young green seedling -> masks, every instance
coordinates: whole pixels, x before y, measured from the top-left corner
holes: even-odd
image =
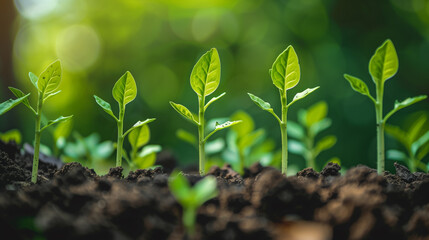
[[[366,84],[361,80],[353,76],[346,74],[344,76],[351,86],[353,90],[366,96],[374,103],[376,115],[377,135],[377,171],[380,175],[384,172],[385,166],[385,155],[384,132],[386,122],[393,114],[402,109],[423,100],[428,96],[424,95],[418,96],[412,98],[408,98],[401,102],[396,101],[393,109],[387,115],[383,116],[383,103],[384,85],[387,80],[391,78],[397,73],[399,64],[396,51],[392,41],[388,39],[379,47],[371,58],[369,64],[369,72],[376,87],[376,98],[372,97]]]
[[[144,146],[149,142],[150,138],[150,130],[147,124],[145,124],[137,128],[130,132],[128,139],[131,146],[131,150],[129,156],[128,156],[124,150],[124,157],[127,161],[131,169],[143,169],[148,168],[154,166],[156,159],[156,153],[161,151],[162,149],[160,145],[150,145]]]
[[[3,133],[0,133],[0,140],[6,143],[12,141],[13,141],[18,144],[20,144],[21,143],[22,135],[20,131],[16,129],[12,129],[8,131]]]
[[[189,235],[192,236],[195,231],[195,222],[198,208],[205,202],[213,198],[217,197],[218,194],[216,178],[212,176],[207,176],[198,182],[192,187],[190,185],[186,177],[179,173],[175,171],[171,175],[169,179],[169,186],[170,190],[176,199],[181,205],[183,209],[182,221],[185,228]]]
[[[304,98],[319,88],[319,86],[314,88],[309,88],[299,93],[297,93],[289,104],[287,102],[287,91],[297,85],[300,79],[300,67],[297,54],[292,46],[290,45],[279,55],[273,64],[271,69],[269,70],[273,83],[279,90],[281,102],[281,119],[277,116],[271,107],[271,105],[260,98],[250,93],[248,93],[252,101],[262,109],[272,114],[277,120],[280,126],[282,143],[282,173],[286,175],[287,171],[288,157],[287,130],[287,113],[290,106],[297,101]]]
[[[317,142],[315,141],[317,134],[331,126],[331,120],[325,116],[327,116],[328,107],[326,102],[321,101],[311,106],[308,110],[301,109],[298,114],[298,123],[288,120],[288,127],[287,131],[289,135],[297,139],[298,140],[289,140],[288,145],[290,152],[300,155],[306,160],[306,166],[315,169],[317,172],[319,169],[316,160],[317,156],[323,151],[330,149],[336,144],[337,138],[332,135],[325,136]]]
[[[205,126],[205,118],[204,118],[206,109],[214,102],[224,96],[227,93],[222,93],[220,96],[214,97],[206,103],[205,98],[216,90],[220,82],[221,70],[221,65],[217,49],[213,48],[202,56],[195,65],[191,73],[190,80],[191,87],[198,96],[199,107],[199,111],[198,115],[192,113],[184,106],[170,101],[171,106],[179,113],[194,124],[198,126],[198,132],[199,140],[198,138],[199,154],[199,171],[201,175],[205,174],[205,144],[209,138],[211,136],[218,131],[232,126],[241,122],[239,121],[228,121],[222,124],[217,124],[214,130],[206,136],[204,132]]]
[[[12,87],[8,87],[14,95],[19,98],[14,102],[8,106],[15,106],[18,99],[22,99],[22,103],[31,110],[36,119],[35,130],[34,150],[33,163],[31,182],[36,183],[37,181],[39,158],[40,145],[41,133],[48,127],[54,124],[68,120],[72,118],[72,116],[63,117],[62,116],[54,120],[49,120],[42,128],[42,108],[47,99],[53,96],[58,94],[61,90],[57,91],[61,81],[61,77],[62,73],[60,61],[57,60],[46,68],[38,77],[33,73],[29,72],[29,77],[33,86],[36,88],[38,95],[37,108],[35,109],[31,106],[29,101],[27,98],[29,94],[25,95],[21,90]],[[2,108],[1,112],[5,112]]]
[[[428,165],[422,162],[424,158],[429,152],[429,131],[425,125],[427,123],[427,119],[426,115],[423,115],[418,118],[409,126],[408,131],[404,131],[399,127],[386,124],[385,128],[386,132],[400,143],[406,151],[402,151],[393,149],[387,151],[387,158],[393,160],[400,161],[404,161],[409,168],[411,172],[415,172],[418,169],[425,171],[429,170]]]
[[[115,116],[111,108],[111,105],[107,102],[95,95],[94,96],[96,103],[107,113],[114,118],[117,123],[118,132],[117,137],[117,145],[116,166],[122,166],[122,157],[123,143],[124,139],[130,132],[139,127],[146,124],[156,120],[155,118],[146,119],[145,121],[140,121],[136,122],[133,126],[124,133],[123,132],[124,123],[125,109],[126,105],[135,99],[137,95],[137,88],[136,83],[133,77],[128,70],[115,84],[112,91],[113,98],[118,102],[119,108],[119,113],[118,117]]]

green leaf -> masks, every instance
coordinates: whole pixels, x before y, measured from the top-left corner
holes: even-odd
[[[295,102],[306,97],[307,96],[311,93],[318,89],[319,88],[321,87],[318,86],[314,88],[308,88],[305,90],[301,92],[296,94],[293,99],[287,106],[288,107],[290,106]]]
[[[147,124],[145,124],[131,131],[129,135],[128,134],[128,139],[133,149],[137,149],[143,146],[149,142],[150,136],[150,132],[149,128]]]
[[[242,121],[240,120],[238,121],[228,121],[222,124],[216,124],[215,129],[209,134],[205,137],[204,141],[206,142],[210,136],[217,132],[217,131],[228,128],[237,124],[241,123]]]
[[[317,123],[322,120],[327,116],[328,108],[328,106],[326,102],[325,101],[321,101],[313,105],[307,110],[306,119],[306,125],[309,129],[310,128],[316,123]]]
[[[290,45],[279,55],[275,61],[272,66],[271,77],[274,85],[283,92],[296,86],[300,79],[300,68],[299,64],[298,57],[293,47]]]
[[[17,99],[10,99],[2,103],[0,103],[0,116],[7,112],[19,104],[27,99],[30,94],[28,94],[24,96]]]
[[[353,90],[363,95],[368,96],[375,104],[375,99],[372,97],[366,84],[366,83],[361,80],[360,79],[350,75],[346,74],[344,74],[344,78],[349,82]]]
[[[133,159],[133,163],[140,169],[145,169],[150,167],[154,165],[156,161],[156,153],[160,152],[162,149],[160,145],[148,145],[144,147],[143,147],[136,159]]]
[[[406,149],[410,151],[411,149],[411,143],[408,137],[407,132],[403,131],[400,127],[387,124],[385,126],[385,132],[403,145]]]
[[[397,161],[406,161],[408,158],[408,156],[404,153],[401,151],[393,149],[386,151],[387,155],[387,159]]]
[[[411,124],[410,125],[407,132],[409,133],[407,134],[410,142],[415,142],[419,136],[423,135],[425,133],[422,133],[422,128],[424,127],[427,120],[427,116],[425,115],[421,115]]]
[[[394,46],[391,40],[387,39],[376,51],[372,57],[369,63],[369,71],[375,84],[383,84],[387,80],[395,75],[398,70],[398,57]]]
[[[221,68],[219,56],[217,50],[213,48],[203,55],[198,61],[195,65],[191,73],[190,79],[190,83],[192,88],[198,96],[203,97],[207,96],[214,92],[217,88],[220,82]]]
[[[15,143],[20,144],[22,139],[22,136],[19,130],[15,129],[13,129],[4,133],[0,133],[0,138],[3,142],[7,143],[13,140]]]
[[[193,189],[194,189],[195,195],[195,199],[196,203],[198,206],[211,199],[216,197],[218,195],[217,184],[216,178],[213,176],[206,176],[201,180],[196,183]]]
[[[394,107],[394,109],[389,112],[385,117],[383,121],[386,122],[393,114],[402,109],[409,106],[421,101],[427,98],[427,96],[425,95],[420,95],[422,96],[418,96],[406,99],[401,102],[396,101]]]
[[[221,98],[222,97],[227,93],[225,92],[220,95],[216,97],[214,97],[208,102],[207,103],[204,108],[205,111],[208,107],[209,106],[214,102]]]
[[[124,137],[135,129],[140,127],[151,122],[155,121],[157,119],[155,118],[149,118],[151,119],[147,119],[143,121],[138,121],[129,129],[123,134]]]
[[[51,97],[56,95],[60,93],[62,91],[61,90],[45,95],[43,101],[44,102]]]
[[[18,98],[24,97],[25,95],[21,90],[17,89],[18,88],[9,87],[9,90]],[[31,110],[35,115],[36,113],[36,111],[32,108],[28,99],[29,98],[25,98],[22,102],[25,106]]]
[[[169,178],[169,186],[170,190],[174,196],[181,204],[191,196],[192,194],[190,185],[187,179],[180,173],[175,170],[171,174]]]
[[[236,125],[231,128],[232,130],[236,132],[239,138],[244,136],[250,133],[254,130],[254,122],[251,116],[245,112],[241,110],[240,110],[236,112],[231,116],[231,121],[235,121],[240,120],[242,121],[242,124]]]
[[[197,125],[199,125],[199,124],[196,119],[195,119],[193,114],[184,106],[180,104],[175,103],[171,101],[170,100],[170,105],[180,114],[184,117],[192,122]]]
[[[310,128],[309,131],[313,136],[315,136],[322,131],[330,127],[332,123],[331,119],[327,118],[325,118],[318,122],[313,124]]]
[[[119,121],[115,115],[114,114],[111,108],[111,106],[110,104],[99,97],[95,95],[94,96],[95,100],[98,105],[107,113],[111,116],[117,121]]]
[[[316,155],[323,151],[327,150],[331,148],[336,144],[337,140],[336,136],[330,135],[323,138],[319,141],[317,143],[315,149],[317,154]]]
[[[280,124],[281,122],[280,118],[276,115],[271,107],[271,105],[267,102],[266,102],[260,98],[250,93],[248,93],[249,96],[253,102],[263,110],[270,112],[278,121]]]
[[[291,153],[304,156],[307,151],[307,150],[304,145],[301,142],[291,139],[289,140],[288,141],[288,149]]]
[[[418,152],[418,153],[416,157],[417,160],[420,161],[429,153],[429,145],[428,143],[424,145],[423,145]]]
[[[137,92],[137,88],[136,83],[133,77],[129,71],[128,71],[123,75],[122,75],[118,81],[115,84],[112,91],[112,94],[115,100],[118,102],[120,106],[125,107],[125,105],[132,101],[136,98]]]
[[[38,76],[35,74],[31,72],[29,72],[29,77],[31,82],[36,89],[38,89],[38,85],[37,84],[38,80]]]
[[[302,140],[300,139],[304,139],[305,135],[305,131],[304,128],[297,123],[290,120],[288,120],[287,123],[287,132],[289,136]]]
[[[63,138],[67,138],[70,134],[72,130],[73,126],[73,119],[69,119],[71,120],[61,122],[59,123],[53,132],[53,134],[55,142],[57,142],[58,139]]]
[[[196,137],[192,134],[187,131],[182,129],[178,129],[176,132],[176,136],[180,139],[196,147],[197,145],[197,141],[198,141]]]
[[[48,121],[46,125],[42,128],[41,127],[41,131],[45,130],[48,127],[54,124],[69,120],[74,116],[72,115],[68,116],[65,116],[67,117],[61,116],[57,118],[58,119]]]
[[[225,141],[221,138],[217,138],[216,140],[210,141],[205,144],[205,151],[207,155],[215,154],[221,152],[225,147]]]
[[[60,83],[61,79],[62,70],[61,69],[61,64],[59,60],[57,60],[46,68],[41,74],[38,79],[37,84],[37,88],[41,93],[43,95],[53,93],[58,87]]]
[[[246,150],[245,149],[254,145],[262,138],[263,138],[265,134],[265,130],[263,129],[259,129],[242,137],[238,139],[238,142],[237,147],[242,150]]]
[[[424,145],[429,142],[429,131],[428,131],[416,141],[412,143],[411,148],[412,153],[415,154],[417,153],[418,149]]]

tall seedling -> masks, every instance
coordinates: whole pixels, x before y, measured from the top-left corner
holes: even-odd
[[[41,134],[46,128],[54,124],[68,120],[72,118],[72,116],[65,117],[61,116],[57,119],[48,121],[43,127],[42,124],[42,108],[47,99],[61,92],[61,90],[57,90],[59,86],[61,81],[61,77],[62,73],[60,61],[57,60],[46,68],[38,77],[33,73],[29,72],[29,77],[31,81],[33,86],[37,89],[38,97],[37,106],[36,110],[31,106],[29,101],[27,97],[29,94],[25,95],[21,90],[11,87],[9,88],[15,96],[19,99],[23,99],[22,102],[25,106],[31,110],[36,119],[35,124],[35,132],[34,149],[33,164],[31,180],[33,183],[37,183],[39,156]]]
[[[369,72],[376,87],[376,98],[372,97],[366,84],[361,80],[353,76],[346,74],[344,76],[354,90],[366,96],[374,103],[376,115],[377,135],[377,172],[380,174],[384,172],[385,166],[385,155],[384,132],[386,121],[395,113],[401,109],[423,100],[428,96],[424,95],[418,96],[412,98],[408,98],[401,102],[396,101],[393,109],[387,115],[383,116],[383,103],[384,85],[387,80],[391,78],[397,73],[399,64],[397,54],[393,42],[388,38],[376,51],[374,55],[371,58],[369,64]]]
[[[290,106],[297,101],[304,98],[311,93],[318,89],[320,87],[309,88],[295,95],[292,101],[288,105],[287,100],[287,91],[297,85],[300,79],[300,67],[297,54],[292,46],[290,45],[279,55],[273,64],[271,69],[269,70],[273,83],[279,90],[282,108],[281,111],[281,119],[277,116],[271,107],[271,105],[260,98],[250,93],[248,93],[252,101],[262,109],[271,113],[276,118],[279,123],[281,131],[282,147],[282,173],[286,175],[287,171],[288,154],[287,131],[287,113]]]
[[[214,130],[206,136],[204,132],[205,126],[205,112],[208,106],[225,95],[227,93],[222,93],[220,96],[214,97],[206,103],[205,98],[215,91],[220,83],[221,67],[219,56],[216,49],[213,48],[202,56],[195,65],[191,73],[190,80],[191,87],[198,96],[199,108],[198,115],[192,113],[184,106],[170,101],[171,106],[180,114],[194,124],[198,126],[198,134],[199,138],[198,142],[199,150],[199,171],[202,176],[205,172],[205,144],[211,135],[220,130],[227,128],[240,122],[241,121],[228,121],[222,124],[217,124]]]
[[[146,119],[145,121],[139,121],[124,133],[123,132],[124,123],[125,109],[126,105],[135,99],[137,94],[137,90],[136,83],[133,77],[128,70],[115,84],[112,91],[113,98],[118,102],[119,108],[119,115],[117,118],[114,114],[109,103],[95,95],[94,96],[96,103],[107,113],[114,118],[117,123],[118,132],[117,135],[117,145],[116,166],[122,166],[122,152],[124,139],[131,131],[155,120],[155,118]]]

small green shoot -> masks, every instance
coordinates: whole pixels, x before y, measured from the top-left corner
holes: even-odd
[[[218,194],[216,178],[212,176],[207,176],[198,182],[192,187],[190,185],[188,181],[185,176],[178,172],[174,171],[171,175],[169,179],[169,188],[173,195],[176,199],[181,205],[183,209],[182,221],[187,232],[191,237],[195,232],[195,225],[197,212],[199,207],[205,202],[213,198],[217,197]]]
[[[6,143],[12,141],[13,141],[18,144],[20,144],[22,139],[22,135],[20,131],[16,129],[13,129],[3,133],[0,133],[0,140]]]
[[[429,131],[427,127],[428,120],[426,115],[421,115],[410,125],[407,131],[404,130],[397,126],[389,125],[387,124],[385,127],[386,133],[392,137],[400,143],[406,151],[404,151],[393,149],[387,151],[387,158],[392,160],[399,161],[403,161],[407,165],[411,172],[415,172],[419,169],[427,172],[429,169],[429,163],[425,164],[422,160],[428,155],[429,151]]]
[[[113,98],[118,102],[119,108],[119,114],[117,118],[111,109],[111,105],[107,102],[95,95],[94,96],[96,103],[117,122],[118,133],[117,136],[117,145],[116,166],[122,166],[122,154],[124,138],[133,130],[151,122],[155,121],[155,118],[146,119],[145,121],[140,121],[136,122],[133,126],[124,133],[123,131],[124,123],[125,109],[126,105],[135,99],[137,95],[137,88],[136,83],[133,77],[128,70],[115,84],[112,91]]]
[[[360,79],[344,73],[344,76],[351,86],[354,91],[366,96],[374,103],[376,115],[377,135],[377,173],[382,174],[385,169],[385,149],[384,136],[385,124],[390,117],[399,110],[421,101],[428,97],[425,95],[417,96],[412,98],[408,98],[401,102],[396,101],[393,109],[383,117],[383,103],[384,85],[387,80],[391,78],[397,73],[399,65],[398,58],[393,42],[388,38],[376,51],[369,61],[369,72],[376,87],[376,98],[372,97],[366,84]]]
[[[282,143],[282,173],[286,175],[287,174],[288,154],[287,131],[287,113],[290,106],[297,101],[304,98],[319,88],[319,86],[314,88],[309,88],[301,92],[296,94],[290,103],[287,103],[287,91],[297,85],[300,79],[300,67],[297,54],[292,46],[290,45],[279,55],[273,64],[271,69],[269,70],[273,83],[279,90],[281,102],[281,119],[277,116],[271,107],[271,105],[260,98],[250,93],[248,93],[252,101],[262,109],[272,114],[277,120],[280,126]]]
[[[32,84],[36,89],[38,94],[37,108],[35,109],[31,106],[28,97],[29,94],[25,95],[22,91],[16,88],[8,87],[11,91],[18,99],[6,101],[9,104],[1,104],[0,111],[0,115],[6,111],[8,111],[19,103],[19,99],[32,112],[36,119],[35,130],[34,150],[32,174],[31,180],[34,184],[37,182],[39,158],[41,134],[46,128],[54,124],[70,120],[72,116],[65,117],[61,116],[54,120],[50,120],[42,127],[42,108],[47,99],[58,94],[61,90],[57,91],[61,81],[62,71],[60,61],[57,60],[46,68],[38,77],[33,73],[29,72],[29,77]]]
[[[308,110],[301,109],[298,114],[298,123],[288,120],[288,127],[287,131],[290,136],[297,140],[289,139],[288,146],[291,152],[300,155],[306,160],[306,167],[310,167],[318,171],[320,170],[316,161],[316,159],[320,153],[333,147],[336,143],[337,139],[335,136],[331,135],[326,136],[316,142],[316,135],[331,126],[331,120],[327,118],[328,106],[325,101],[321,101],[311,106]]]
[[[199,139],[198,138],[199,154],[199,171],[201,175],[205,175],[205,145],[208,139],[216,132],[234,125],[240,123],[240,121],[228,121],[222,124],[216,124],[215,129],[206,136],[205,133],[205,112],[210,105],[225,95],[227,93],[222,93],[220,96],[214,97],[206,103],[205,98],[215,91],[220,83],[221,67],[219,56],[216,49],[214,48],[204,54],[195,65],[191,73],[190,80],[191,87],[198,96],[199,107],[199,111],[198,115],[194,114],[184,106],[170,101],[171,106],[186,119],[197,126]]]
[[[128,139],[131,146],[131,150],[129,156],[128,156],[124,150],[124,156],[132,170],[139,169],[145,169],[154,166],[156,159],[156,154],[162,150],[161,145],[146,145],[150,139],[150,130],[148,125],[145,124],[135,129],[128,134]]]

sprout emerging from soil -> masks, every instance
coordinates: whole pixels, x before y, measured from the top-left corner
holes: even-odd
[[[307,167],[311,167],[317,171],[321,170],[317,166],[316,159],[320,153],[331,148],[336,144],[337,138],[333,135],[326,136],[316,142],[316,135],[330,127],[332,122],[331,119],[327,118],[328,106],[325,101],[320,101],[306,110],[302,109],[298,112],[298,123],[288,120],[288,127],[287,131],[289,135],[298,140],[289,140],[288,145],[290,152],[300,155],[305,159]]]
[[[195,231],[195,222],[198,208],[205,202],[213,198],[217,197],[218,194],[216,178],[212,176],[207,176],[198,182],[192,187],[190,185],[187,179],[182,174],[177,172],[173,172],[169,180],[169,187],[172,193],[176,199],[181,205],[183,209],[182,221],[185,228],[189,235],[193,235]]]
[[[412,98],[408,98],[401,102],[396,101],[393,109],[387,115],[383,116],[383,103],[384,85],[387,80],[391,78],[397,73],[399,65],[398,58],[393,42],[388,38],[376,51],[374,55],[371,58],[369,64],[369,72],[376,87],[376,98],[372,97],[366,84],[361,80],[353,76],[346,74],[344,76],[354,90],[366,96],[374,103],[376,115],[377,135],[377,173],[382,174],[385,169],[385,155],[384,132],[386,122],[393,114],[402,109],[423,100],[428,97],[425,95],[417,96]]]
[[[33,73],[29,72],[29,77],[33,86],[36,88],[38,96],[37,108],[35,109],[31,106],[28,97],[30,94],[25,95],[22,91],[16,88],[10,87],[9,88],[18,99],[14,100],[8,100],[6,104],[2,103],[0,109],[0,115],[9,110],[21,102],[32,112],[36,119],[35,128],[34,153],[33,160],[33,164],[31,180],[34,184],[37,182],[39,159],[41,133],[48,127],[54,124],[69,120],[73,117],[71,116],[64,117],[62,116],[54,120],[50,120],[42,127],[42,108],[47,99],[58,94],[62,90],[57,90],[60,84],[62,72],[60,61],[57,60],[46,68],[38,77]]]
[[[221,67],[219,56],[216,49],[214,48],[204,54],[195,65],[190,76],[190,83],[193,90],[198,95],[199,109],[198,115],[194,114],[184,106],[170,101],[171,106],[186,119],[198,126],[198,132],[199,140],[198,138],[199,154],[199,171],[201,175],[205,175],[205,144],[209,138],[211,136],[218,131],[232,126],[241,122],[239,121],[228,121],[222,124],[216,124],[215,129],[206,136],[204,132],[205,126],[205,111],[211,104],[225,95],[227,93],[222,93],[220,96],[214,97],[206,103],[205,98],[215,91],[220,83]]]
[[[297,93],[289,104],[287,102],[287,91],[297,85],[300,79],[300,67],[297,54],[292,46],[290,45],[279,55],[273,64],[271,69],[269,70],[273,83],[279,90],[282,108],[281,111],[281,119],[277,116],[271,107],[271,105],[260,98],[250,93],[248,93],[252,101],[262,109],[272,114],[277,120],[280,126],[282,143],[282,173],[286,175],[287,174],[288,154],[287,131],[287,113],[290,106],[297,101],[304,98],[319,88],[319,86],[314,88],[309,88],[299,93]]]
[[[117,118],[114,114],[109,103],[95,95],[94,96],[96,103],[107,113],[114,118],[117,123],[118,131],[117,141],[117,145],[116,166],[122,166],[122,154],[124,138],[133,130],[156,120],[155,118],[146,119],[145,121],[140,121],[136,122],[133,126],[124,133],[123,132],[125,109],[126,105],[135,99],[137,95],[137,90],[136,83],[131,73],[127,71],[115,84],[112,91],[113,98],[118,102],[119,108],[119,115]]]

